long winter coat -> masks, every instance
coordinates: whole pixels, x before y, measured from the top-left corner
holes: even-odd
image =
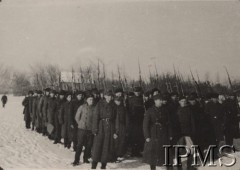
[[[74,128],[70,127],[73,126],[75,121],[74,118],[74,114],[73,103],[72,101],[68,101],[66,102],[65,102],[61,108],[60,115],[60,124],[62,125],[61,134],[62,138],[66,138],[70,140],[72,140],[73,136],[73,132]]]
[[[170,115],[166,107],[158,108],[155,105],[148,110],[147,111],[144,118],[143,127],[144,135],[145,139],[150,138],[150,142],[145,142],[145,144],[143,156],[143,161],[148,164],[157,166],[161,166],[164,164],[165,160],[165,154],[164,150],[163,145],[169,145],[170,143],[170,137],[172,137],[172,129],[170,119]]]
[[[205,111],[208,117],[210,124],[209,134],[210,132],[212,135],[211,144],[217,144],[214,142],[219,141],[217,142],[225,140],[224,139],[224,119],[225,111],[226,111],[224,107],[220,103],[216,103],[210,102],[206,104]]]
[[[129,139],[131,144],[134,145],[137,143],[140,145],[141,150],[143,150],[144,142],[143,129],[142,131],[143,127],[144,112],[145,112],[143,100],[142,96],[133,96],[133,97],[129,99],[129,119],[131,123],[130,126],[130,139]]]
[[[32,100],[32,115],[31,116],[33,124],[36,126],[37,120],[37,110],[38,106],[37,108],[38,105],[37,100],[38,102],[38,97],[36,96],[34,96]]]
[[[54,98],[49,98],[48,102],[47,115],[47,122],[53,125],[54,125],[54,119],[57,113],[57,100]]]
[[[38,99],[38,104],[37,108],[38,106],[37,111],[37,123],[38,121],[37,126],[38,128],[42,128],[43,126],[42,122],[43,124],[43,117],[42,110],[43,104],[44,96],[40,96]]]
[[[94,115],[93,116],[93,134],[96,134],[94,139],[92,157],[93,161],[105,163],[112,161],[114,161],[115,157],[114,152],[114,142],[113,135],[115,132],[115,123],[116,117],[114,104],[113,102],[107,103],[106,100],[100,100],[96,106]]]
[[[120,105],[120,106],[115,105],[116,109],[116,133],[118,136],[118,137],[115,142],[116,142],[116,146],[115,144],[116,150],[116,155],[121,157],[125,154],[126,150],[126,140],[127,130],[129,126],[129,121],[126,108],[124,105]]]
[[[47,96],[43,96],[40,102],[40,111],[42,116],[42,120],[44,124],[43,126],[46,126],[47,120],[47,115],[48,103],[49,97]]]
[[[25,97],[22,103],[22,104],[24,107],[23,113],[24,115],[24,120],[26,121],[30,121],[31,120],[29,108],[29,97]]]
[[[191,139],[195,139],[196,132],[196,128],[195,123],[194,116],[190,107],[191,106],[188,106],[184,107],[179,107],[177,113],[178,118],[178,122],[180,129],[179,128],[180,136],[181,137],[187,136],[193,138]]]

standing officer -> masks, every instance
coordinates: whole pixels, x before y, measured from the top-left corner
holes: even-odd
[[[135,87],[134,90],[134,96],[131,98],[129,98],[129,118],[131,123],[130,126],[130,146],[132,150],[131,151],[131,156],[136,157],[140,157],[142,156],[141,153],[143,151],[144,141],[143,130],[142,126],[143,126],[144,113],[145,111],[143,97],[141,93],[142,90],[141,87]]]

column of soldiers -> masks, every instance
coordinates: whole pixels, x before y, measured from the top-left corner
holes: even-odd
[[[195,92],[185,96],[180,96],[176,93],[162,93],[159,89],[155,88],[150,91],[143,93],[141,87],[135,87],[133,92],[124,93],[123,89],[119,88],[114,91],[99,91],[95,89],[83,92],[84,91],[68,92],[62,90],[58,92],[47,87],[43,92],[38,90],[29,92],[24,99],[22,103],[24,107],[24,118],[26,128],[41,134],[49,138],[55,144],[62,143],[64,147],[70,149],[72,147],[75,152],[75,157],[73,162],[73,166],[79,165],[82,152],[83,150],[83,163],[90,163],[91,160],[92,169],[96,169],[98,164],[101,163],[101,169],[106,169],[107,162],[121,162],[124,158],[131,157],[143,157],[143,162],[149,164],[151,169],[156,169],[156,166],[163,166],[165,159],[165,154],[163,145],[199,145],[202,150],[206,150],[209,145],[215,144],[220,147],[224,142],[229,145],[233,145],[233,139],[239,137],[239,132],[238,109],[234,95],[230,93],[227,97],[216,93],[209,93],[203,98],[198,97]],[[182,162],[183,165],[190,166],[191,159]],[[171,156],[171,163],[174,163],[174,156]]]

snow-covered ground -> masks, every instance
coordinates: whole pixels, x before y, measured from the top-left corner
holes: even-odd
[[[74,167],[70,166],[75,154],[70,150],[64,149],[63,145],[55,145],[45,137],[44,137],[37,133],[30,130],[26,130],[24,126],[23,115],[23,108],[21,104],[23,97],[17,97],[9,96],[9,100],[4,110],[1,106],[0,109],[0,167],[7,169],[90,169],[90,164],[81,164],[80,166]],[[107,165],[107,169],[149,169],[148,165],[144,164],[139,160],[133,159],[129,159],[131,160],[126,160],[121,163],[111,163]],[[240,153],[236,153],[237,161],[234,167],[229,168],[221,167],[209,168],[205,167],[199,169],[233,169],[240,170]]]

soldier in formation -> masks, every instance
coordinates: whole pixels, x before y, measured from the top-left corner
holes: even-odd
[[[101,168],[105,170],[108,162],[120,162],[130,157],[143,157],[143,161],[149,164],[150,169],[156,169],[156,166],[163,166],[164,160],[164,150],[163,145],[199,145],[202,151],[206,151],[209,145],[215,144],[219,147],[224,143],[229,145],[233,145],[233,139],[239,137],[239,132],[238,109],[235,95],[231,94],[227,95],[212,93],[207,94],[199,99],[199,96],[195,93],[191,93],[185,96],[181,96],[174,92],[170,93],[165,93],[156,88],[144,93],[141,87],[135,87],[132,92],[124,92],[122,88],[118,88],[114,91],[109,90],[99,91],[95,88],[87,91],[78,91],[72,92],[61,90],[58,92],[47,87],[43,92],[39,90],[28,92],[23,101],[25,127],[43,135],[49,138],[55,144],[63,144],[65,148],[75,150],[75,156],[72,165],[76,166],[80,164],[80,157],[84,146],[83,163],[91,163],[91,168],[96,170],[98,163],[101,163]],[[190,166],[190,159],[182,160],[182,165]],[[176,159],[171,151],[170,154],[170,163],[173,164]]]

